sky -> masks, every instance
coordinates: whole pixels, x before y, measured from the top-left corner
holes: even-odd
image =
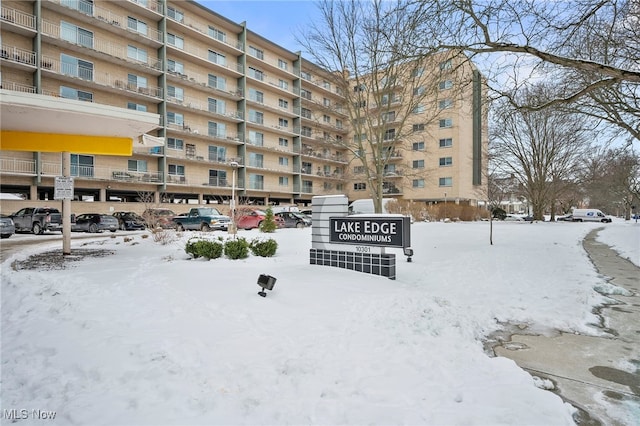
[[[18,424],[44,424],[33,417],[33,408],[57,413],[47,425],[244,425],[267,424],[352,425],[424,424],[433,425],[572,425],[575,408],[547,389],[549,381],[535,379],[509,359],[489,356],[482,341],[504,323],[525,324],[540,332],[555,330],[603,336],[594,309],[626,291],[607,283],[591,264],[581,244],[582,238],[601,223],[494,222],[493,246],[488,243],[489,223],[414,223],[411,227],[414,256],[411,264],[399,255],[396,280],[330,267],[310,265],[311,229],[281,229],[267,236],[256,230],[239,232],[244,239],[273,238],[280,244],[273,258],[190,260],[183,247],[190,238],[225,239],[226,233],[169,232],[163,245],[144,232],[118,233],[112,237],[73,241],[71,259],[81,250],[107,250],[113,254],[70,261],[67,269],[23,270],[19,263],[32,254],[61,249],[60,237],[13,235],[14,239],[41,238],[44,245],[16,253],[1,264],[2,410],[26,410],[27,420]],[[640,224],[616,219],[598,234],[598,239],[640,266]],[[631,424],[640,407],[613,405],[606,410],[621,424]],[[257,277],[267,273],[278,280],[266,298],[258,296]],[[616,360],[613,367],[634,373],[629,361]]]
[[[317,6],[313,0],[282,0],[278,1],[266,0],[262,1],[250,0],[221,1],[209,0],[198,0],[199,3],[219,14],[237,23],[246,22],[247,28],[252,31],[290,51],[295,52],[304,50],[295,40],[294,34],[300,34],[301,29],[307,21],[317,14]]]

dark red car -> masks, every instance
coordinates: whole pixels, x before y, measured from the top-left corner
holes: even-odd
[[[266,217],[266,212],[262,210],[256,209],[243,209],[238,211],[238,217],[236,223],[238,229],[243,229],[248,230],[256,228],[259,228],[260,224]],[[279,228],[286,227],[283,219],[274,215],[274,220]]]

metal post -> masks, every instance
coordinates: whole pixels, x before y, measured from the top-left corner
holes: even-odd
[[[61,211],[62,215],[63,235],[63,255],[71,255],[71,199],[67,197],[62,199],[62,207]],[[71,153],[65,150],[62,154],[62,177],[70,177]]]
[[[444,196],[444,219],[448,218],[447,217],[447,194],[445,191]]]
[[[237,234],[236,217],[236,197],[235,193],[236,181],[236,175],[238,166],[238,162],[234,161],[229,163],[232,168],[232,197],[230,203],[231,226],[228,230],[229,233],[235,235]]]

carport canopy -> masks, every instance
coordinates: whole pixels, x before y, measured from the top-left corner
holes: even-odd
[[[95,103],[30,93],[15,92],[0,89],[0,150],[43,152],[69,152],[81,154],[132,156],[134,145],[147,147],[164,145],[164,139],[145,134],[158,128],[160,116],[154,113],[144,112]]]

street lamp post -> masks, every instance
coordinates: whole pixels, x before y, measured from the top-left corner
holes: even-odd
[[[232,161],[229,163],[232,168],[232,197],[230,203],[231,225],[228,230],[229,234],[233,234],[233,235],[237,234],[236,217],[236,199],[235,194],[236,180],[236,176],[237,170],[239,163],[235,161]]]
[[[446,221],[447,215],[447,194],[445,191],[444,196],[444,218]]]

